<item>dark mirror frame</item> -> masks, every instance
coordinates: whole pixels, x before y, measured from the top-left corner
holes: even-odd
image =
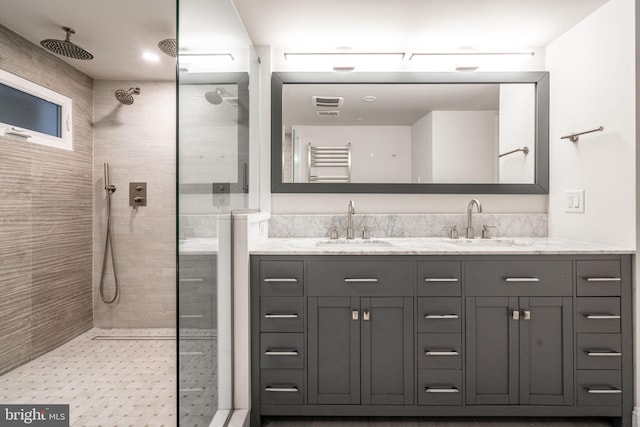
[[[324,73],[302,72],[272,72],[271,95],[271,193],[396,193],[400,194],[419,193],[450,194],[547,194],[549,185],[549,72],[534,72],[502,72],[468,73],[427,72],[423,73],[406,72],[388,73]],[[283,86],[291,84],[366,84],[388,84],[435,83],[440,84],[513,83],[532,83],[536,84],[535,131],[535,182],[531,184],[501,184],[497,183],[479,184],[397,183],[282,183],[282,146]]]

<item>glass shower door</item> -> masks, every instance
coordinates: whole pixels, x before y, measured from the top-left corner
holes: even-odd
[[[249,208],[249,75],[252,47],[231,0],[179,0],[178,62],[178,227],[178,303],[179,417],[181,426],[224,426],[232,407],[233,358],[232,347],[232,267],[231,236],[232,210]]]

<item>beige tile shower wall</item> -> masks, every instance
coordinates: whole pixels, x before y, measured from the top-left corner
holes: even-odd
[[[174,327],[176,315],[175,226],[176,219],[175,186],[175,159],[176,155],[175,136],[175,82],[110,81],[98,80],[94,85],[95,122],[94,127],[94,237],[94,322],[96,327],[117,328]],[[100,279],[104,251],[106,224],[106,195],[104,190],[103,165],[106,161],[110,164],[111,182],[117,189],[112,198],[112,224],[120,291],[118,303],[108,305],[102,302],[99,291]],[[147,182],[147,206],[135,210],[129,206],[129,182]],[[116,90],[140,87],[140,95],[134,95],[134,103],[129,105],[120,104],[113,95]],[[105,283],[107,298],[112,296],[114,280],[109,259]]]
[[[92,79],[59,59],[0,25],[0,68],[72,98],[74,115],[74,151],[67,151],[18,141],[0,140],[0,374],[54,349],[92,327],[92,204],[93,108]]]

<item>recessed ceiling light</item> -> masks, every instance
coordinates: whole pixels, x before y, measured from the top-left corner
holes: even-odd
[[[361,99],[366,102],[373,102],[377,100],[377,97],[372,95],[368,95],[370,96],[365,96]]]
[[[156,54],[151,52],[146,51],[142,53],[142,58],[149,62],[151,62],[156,63],[160,61],[160,59],[159,55]]]

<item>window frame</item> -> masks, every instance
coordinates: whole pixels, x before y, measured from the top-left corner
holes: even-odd
[[[10,123],[6,123],[0,122],[0,136],[4,135],[15,136],[13,139],[24,139],[25,142],[33,143],[70,151],[73,151],[73,100],[66,96],[28,80],[0,68],[0,83],[22,92],[57,105],[61,108],[59,122],[61,137],[54,136],[28,129],[22,129]]]

